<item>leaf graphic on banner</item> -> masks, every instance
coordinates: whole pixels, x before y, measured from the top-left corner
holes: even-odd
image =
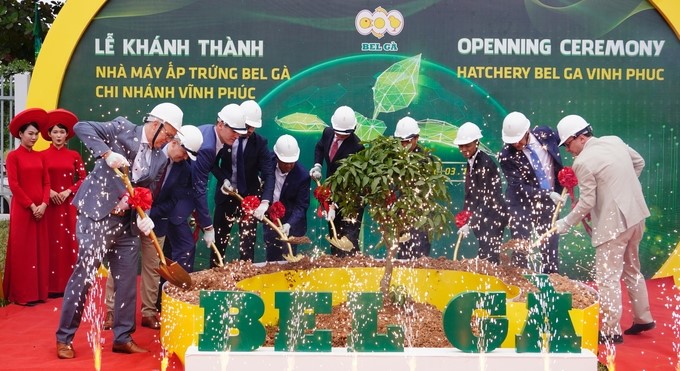
[[[355,115],[358,121],[355,133],[362,141],[370,141],[382,135],[386,129],[386,125],[383,121],[376,119],[370,119],[355,111]]]
[[[458,126],[449,123],[441,120],[431,119],[425,119],[418,122],[420,129],[419,137],[426,142],[434,142],[453,147],[458,147],[453,143],[457,135]],[[480,149],[481,149],[488,153],[492,153],[490,149],[480,142]]]
[[[391,66],[379,75],[373,88],[373,95],[375,108],[373,118],[376,118],[379,113],[393,112],[408,107],[416,96],[420,69],[421,53],[415,56],[396,63]]]
[[[290,131],[311,133],[322,132],[328,125],[316,115],[304,113],[294,113],[281,118],[275,118],[275,122],[281,127]]]

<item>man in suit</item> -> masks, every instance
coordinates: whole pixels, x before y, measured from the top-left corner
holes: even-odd
[[[274,171],[272,155],[268,148],[268,140],[256,133],[254,129],[262,127],[261,109],[255,101],[244,101],[240,106],[244,114],[247,131],[234,142],[230,151],[223,151],[219,156],[215,172],[218,179],[218,184],[223,184],[215,193],[215,203],[214,222],[217,239],[216,245],[221,254],[225,254],[233,224],[238,220],[239,230],[239,259],[254,261],[254,249],[256,242],[257,221],[263,219],[272,199],[274,188]],[[241,197],[254,196],[260,197],[261,203],[253,213],[254,218],[244,217],[241,206],[241,202],[235,197],[220,190],[235,190]],[[211,266],[216,266],[216,257],[213,251],[211,262]]]
[[[331,117],[332,128],[325,128],[320,139],[315,146],[314,165],[310,172],[310,176],[316,179],[321,179],[322,162],[327,164],[326,177],[331,177],[340,165],[339,161],[346,158],[355,153],[364,149],[358,137],[354,132],[358,123],[353,109],[347,106],[340,106]],[[346,236],[354,245],[352,252],[345,252],[331,245],[331,253],[336,256],[344,256],[356,254],[359,250],[359,235],[364,209],[360,209],[356,217],[352,219],[345,218],[341,210],[337,208],[333,203],[326,215],[327,221],[334,220],[339,237]],[[333,195],[333,197],[342,197],[342,195]]]
[[[565,233],[590,213],[592,222],[592,244],[596,249],[595,264],[596,268],[595,277],[599,292],[600,314],[601,320],[600,342],[623,343],[620,324],[621,314],[621,294],[620,279],[624,281],[632,304],[633,324],[624,334],[635,335],[654,328],[655,324],[650,311],[648,295],[644,278],[640,271],[639,246],[643,233],[646,219],[650,214],[643,196],[642,187],[638,179],[646,162],[637,152],[615,136],[593,137],[591,126],[579,115],[568,115],[557,124],[561,143],[574,157],[573,168],[579,183],[579,201],[567,216],[557,221],[556,225],[559,233]]]
[[[499,256],[504,230],[508,223],[507,209],[502,193],[502,185],[499,172],[496,165],[488,154],[479,150],[479,146],[482,133],[478,126],[470,122],[466,122],[459,128],[454,142],[467,160],[465,177],[464,208],[472,213],[467,223],[459,229],[458,233],[466,237],[471,229],[478,240],[478,257],[494,263],[499,263]]]
[[[160,103],[145,117],[143,126],[136,125],[122,117],[106,122],[78,122],[73,130],[96,158],[94,169],[88,174],[74,198],[73,204],[78,211],[76,233],[79,244],[78,259],[65,290],[57,337],[57,357],[66,359],[75,357],[72,341],[81,321],[87,294],[102,260],[107,257],[114,280],[116,305],[114,309],[113,337],[113,351],[121,353],[148,352],[133,341],[131,335],[135,329],[136,291],[136,280],[140,246],[139,231],[148,236],[154,225],[148,216],[143,219],[134,217],[127,202],[127,191],[123,181],[119,179],[113,170],[132,164],[131,179],[136,186],[148,187],[157,179],[167,160],[160,149],[175,136],[182,124],[183,112],[173,103]]]
[[[218,166],[223,153],[231,153],[234,142],[242,135],[247,134],[244,111],[239,105],[231,103],[225,106],[218,112],[215,124],[203,125],[199,127],[203,137],[203,144],[198,152],[196,161],[192,165],[192,177],[197,195],[196,210],[196,223],[203,228],[203,239],[208,246],[215,243],[215,230],[208,206],[207,197],[208,179],[211,172],[217,179],[217,185],[222,184],[227,176],[226,171]],[[216,257],[213,256],[211,265],[216,266]],[[215,222],[218,223],[218,216],[215,212]]]
[[[510,214],[510,226],[513,239],[532,240],[531,232],[534,231],[536,235],[541,235],[550,229],[555,205],[563,199],[560,194],[562,187],[557,180],[557,174],[563,167],[559,151],[557,134],[548,127],[537,127],[530,131],[530,122],[521,112],[512,112],[506,116],[503,122],[502,138],[505,144],[499,156],[499,162],[507,182],[506,197]],[[558,235],[554,234],[540,245],[541,265],[537,271],[544,273],[555,273],[559,272]],[[515,264],[522,266],[528,265],[524,256],[514,254]]]
[[[306,214],[309,207],[310,179],[308,172],[298,162],[300,151],[298,144],[295,138],[289,135],[282,135],[276,142],[273,149],[275,157],[272,162],[274,169],[275,184],[272,201],[275,202],[279,201],[285,206],[285,213],[281,220],[283,232],[288,236],[305,236],[307,229],[307,223]],[[278,240],[279,235],[269,227],[265,225],[264,232],[264,237],[266,244],[266,255],[267,261],[280,261],[284,252],[288,254],[287,247],[284,243]],[[292,245],[295,254],[296,246]]]
[[[192,231],[187,220],[194,208],[196,193],[193,189],[190,160],[194,160],[203,140],[200,130],[194,126],[185,126],[178,131],[178,135],[163,148],[167,165],[162,169],[160,178],[150,187],[153,195],[153,204],[148,214],[154,223],[154,230],[159,244],[164,250],[166,257],[174,260],[188,272],[192,272],[195,252],[195,244]],[[141,235],[141,273],[140,296],[142,304],[141,309],[142,316],[141,325],[156,330],[160,329],[160,320],[158,316],[158,307],[160,275],[156,270],[161,261],[150,237]],[[105,301],[107,313],[103,326],[105,330],[111,329],[113,325],[114,294],[115,290],[112,275],[108,275]],[[167,242],[165,236],[169,237]]]
[[[412,228],[408,230],[406,235],[409,239],[399,241],[397,255],[397,259],[414,259],[430,255],[431,245],[427,231],[420,229]],[[423,148],[418,143],[420,129],[416,120],[410,117],[404,117],[397,122],[394,135],[409,152],[422,152]]]

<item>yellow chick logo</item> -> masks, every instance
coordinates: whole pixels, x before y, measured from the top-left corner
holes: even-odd
[[[360,11],[355,18],[355,27],[360,34],[365,36],[371,34],[380,40],[386,33],[393,36],[397,35],[403,30],[404,24],[404,20],[403,16],[399,11],[395,10],[388,11],[382,7],[378,7],[372,12],[366,9]]]

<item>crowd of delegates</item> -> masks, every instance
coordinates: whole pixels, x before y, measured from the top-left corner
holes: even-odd
[[[167,257],[174,260],[187,272],[193,272],[196,238],[188,222],[192,213],[205,243],[212,248],[211,266],[218,265],[227,248],[233,225],[239,225],[239,259],[254,261],[257,224],[267,216],[272,204],[284,205],[277,232],[268,225],[263,228],[267,262],[284,259],[284,244],[278,236],[305,236],[311,181],[321,182],[324,163],[326,178],[338,169],[340,161],[365,148],[355,133],[357,123],[356,113],[349,106],[338,107],[315,146],[313,167],[309,171],[300,164],[300,146],[292,135],[281,135],[270,150],[268,140],[255,131],[262,126],[262,110],[254,100],[239,104],[228,104],[216,113],[216,122],[199,126],[183,125],[183,111],[168,101],[155,106],[138,125],[121,116],[106,122],[79,121],[69,110],[28,109],[14,117],[9,130],[21,144],[8,154],[6,163],[12,199],[7,258],[3,287],[8,299],[16,304],[34,305],[52,296],[64,296],[56,338],[58,358],[75,358],[72,341],[82,318],[87,293],[102,262],[111,270],[107,284],[105,328],[114,331],[113,351],[124,353],[147,352],[130,337],[135,330],[136,274],[141,257],[141,326],[160,329],[159,262],[151,231]],[[645,161],[616,137],[593,138],[591,126],[578,116],[559,122],[559,135],[549,127],[532,127],[527,116],[513,111],[503,119],[502,134],[504,145],[498,156],[499,168],[489,154],[481,150],[482,131],[470,121],[460,126],[454,141],[465,158],[464,209],[469,215],[457,232],[464,238],[472,231],[478,242],[478,257],[498,264],[505,227],[509,227],[512,238],[526,240],[547,231],[557,231],[539,243],[540,261],[532,266],[519,254],[513,264],[545,273],[558,272],[558,233],[564,233],[590,212],[593,219],[593,244],[596,248],[596,280],[604,298],[600,305],[608,315],[601,341],[621,342],[619,278],[623,277],[634,300],[634,325],[624,333],[636,334],[654,327],[639,266],[638,247],[648,212],[637,180]],[[575,166],[581,189],[581,203],[566,217],[553,223],[556,204],[564,202],[557,174],[563,166],[558,147],[563,144],[576,157]],[[362,211],[353,220],[343,218],[343,210],[331,202],[323,217],[352,242],[353,251],[345,251],[331,245],[331,254],[343,256],[358,253]],[[431,254],[427,231],[413,228],[400,236],[398,259],[414,259]],[[398,121],[394,135],[408,151],[421,152],[419,123],[409,116]],[[145,214],[134,212],[126,186],[118,177],[119,168],[127,172],[133,186],[148,188],[154,199]],[[80,154],[66,148],[66,142],[76,134],[95,158],[93,171],[86,175]],[[41,153],[33,150],[39,134],[52,143]],[[251,195],[259,198],[259,204],[247,211],[240,200]],[[635,201],[620,205],[620,198],[602,197],[620,194],[624,188]],[[207,194],[210,174],[219,182],[213,195]],[[215,197],[214,217],[208,207],[208,197]],[[622,173],[631,181],[611,183]],[[508,185],[503,193],[501,172]],[[612,161],[630,155],[631,161]]]

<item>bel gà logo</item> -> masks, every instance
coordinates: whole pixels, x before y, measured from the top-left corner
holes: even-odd
[[[365,9],[360,11],[356,16],[355,21],[356,30],[362,35],[366,35],[373,34],[376,38],[380,39],[387,33],[393,36],[397,35],[403,30],[404,24],[404,16],[397,10],[388,11],[381,7],[377,7],[374,12]]]

